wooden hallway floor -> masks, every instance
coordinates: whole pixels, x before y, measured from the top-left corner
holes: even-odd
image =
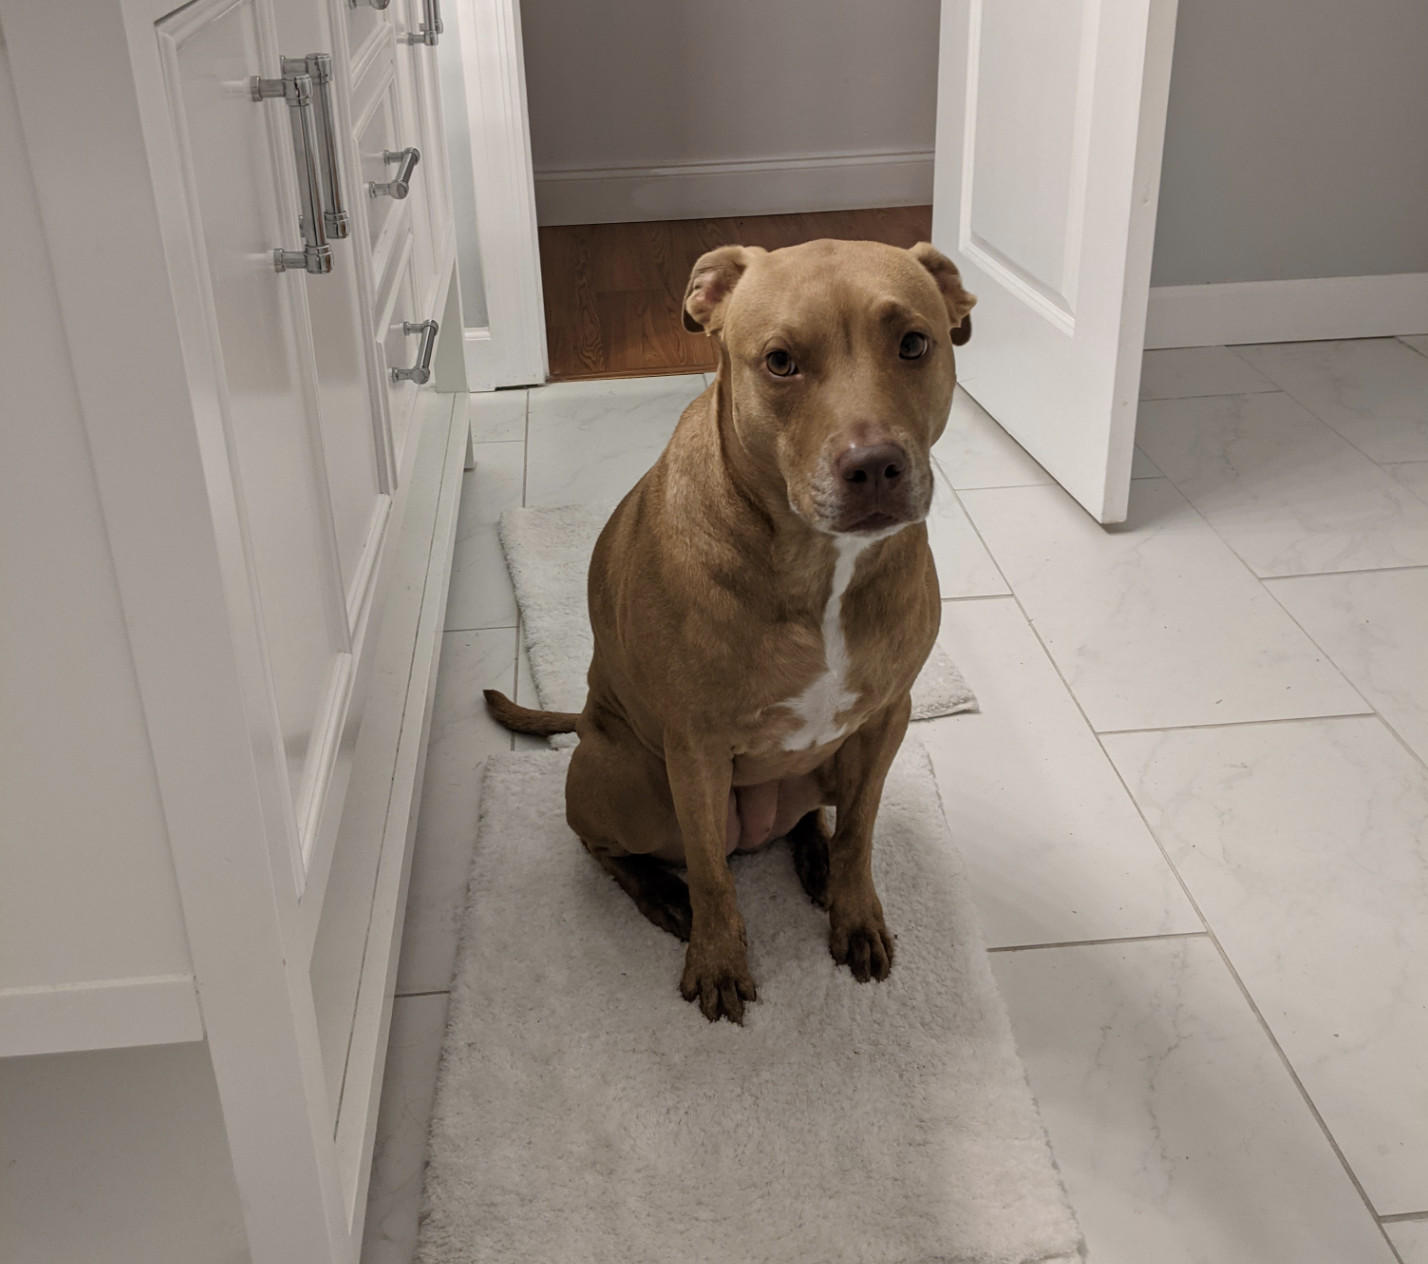
[[[821,238],[878,240],[905,248],[931,236],[931,206],[614,224],[541,227],[539,236],[551,374],[554,381],[691,373],[714,369],[716,361],[706,337],[687,333],[681,325],[681,303],[692,265],[701,253],[720,245],[737,243],[773,249]]]

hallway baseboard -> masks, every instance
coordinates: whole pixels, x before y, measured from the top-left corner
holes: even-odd
[[[923,205],[931,202],[933,155],[930,149],[784,156],[728,162],[691,162],[651,166],[536,170],[535,181],[538,221],[541,226],[613,223]]]
[[[1428,333],[1428,272],[1371,276],[1356,276],[1151,287],[1145,341],[1146,349],[1359,338]]]

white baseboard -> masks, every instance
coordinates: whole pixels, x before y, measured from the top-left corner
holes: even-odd
[[[1145,342],[1147,349],[1158,348],[1320,340],[1428,333],[1428,273],[1398,274],[1156,287],[1150,289]]]
[[[0,1057],[5,1057],[196,1041],[205,1037],[192,974],[174,974],[0,990]]]
[[[544,226],[789,213],[930,204],[932,193],[933,152],[918,150],[792,156],[725,162],[692,162],[661,166],[547,169],[534,173],[538,222]]]

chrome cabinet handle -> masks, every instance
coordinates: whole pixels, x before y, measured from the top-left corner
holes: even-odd
[[[327,205],[324,211],[324,224],[329,239],[346,239],[350,234],[349,216],[343,204],[336,124],[332,94],[333,73],[331,55],[322,53],[311,53],[303,58],[282,58],[282,74],[287,75],[308,75],[311,82],[320,163]]]
[[[273,256],[275,271],[300,269],[313,274],[326,274],[332,271],[331,249],[326,240],[317,161],[318,148],[312,106],[312,83],[308,74],[284,74],[280,78],[270,79],[255,76],[250,80],[251,98],[258,103],[269,98],[283,97],[289,107],[301,202],[300,228],[304,244],[301,250],[274,249]]]
[[[361,7],[364,3],[376,10],[386,10],[389,6],[391,0],[349,0],[349,7],[354,8]]]
[[[421,385],[427,384],[431,376],[430,365],[439,328],[438,322],[434,320],[427,320],[419,323],[403,322],[403,332],[407,335],[418,333],[422,335],[417,362],[411,369],[391,368],[391,377],[394,382],[409,380]]]
[[[409,33],[401,37],[402,42],[412,45],[423,44],[433,46],[438,44],[440,35],[445,32],[440,13],[440,0],[423,0],[424,14],[425,19],[418,33]]]
[[[368,182],[369,196],[373,198],[385,195],[399,200],[407,198],[410,188],[411,176],[421,157],[419,150],[415,147],[408,147],[399,151],[385,150],[383,154],[384,162],[399,164],[395,178],[389,182]]]

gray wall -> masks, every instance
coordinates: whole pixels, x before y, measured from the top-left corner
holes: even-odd
[[[1428,271],[1428,0],[1180,0],[1152,280],[1167,285]]]
[[[537,176],[549,168],[598,168],[933,148],[939,0],[522,0],[522,14],[534,165]]]
[[[1428,0],[1180,0],[1153,276],[1156,285],[1428,271]],[[525,49],[535,170],[639,166],[933,146],[938,0],[533,0],[523,0]]]

